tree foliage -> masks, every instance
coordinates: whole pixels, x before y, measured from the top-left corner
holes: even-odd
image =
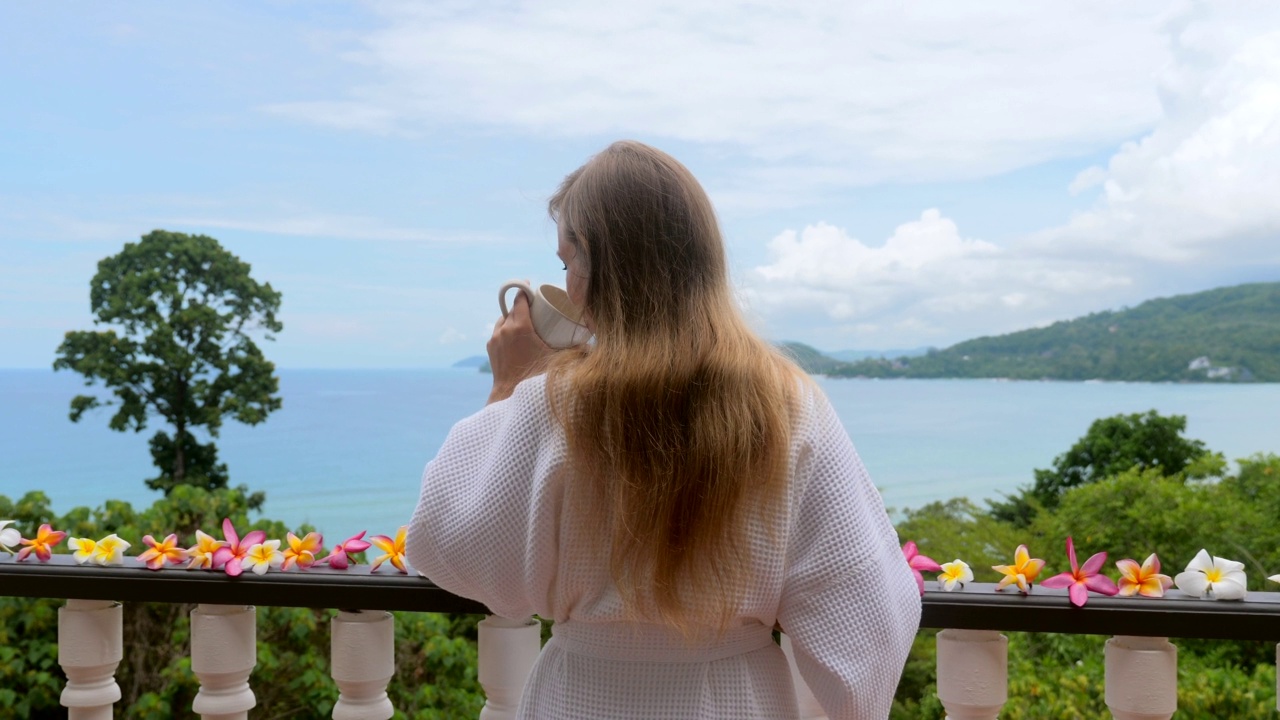
[[[1093,421],[1084,435],[1066,452],[1056,457],[1051,468],[1035,470],[1033,486],[1022,488],[1016,496],[990,503],[994,517],[1025,527],[1041,509],[1056,507],[1066,490],[1132,470],[1157,470],[1161,476],[1197,479],[1220,472],[1224,464],[1220,455],[1208,453],[1203,442],[1182,437],[1187,423],[1184,415],[1163,416],[1152,410],[1145,413],[1123,414]]]
[[[107,405],[116,409],[108,424],[115,431],[141,431],[157,416],[172,429],[172,434],[161,429],[150,439],[150,450],[160,475],[147,481],[148,486],[168,493],[184,483],[210,489],[227,487],[227,466],[218,462],[216,445],[199,441],[195,431],[202,430],[216,439],[225,416],[253,426],[281,406],[273,363],[266,359],[250,334],[260,330],[268,340],[283,327],[276,317],[282,296],[267,283],[259,283],[250,276],[250,267],[210,237],[156,230],[101,261],[91,282],[90,301],[95,324],[104,329],[68,332],[58,348],[54,370],[72,370],[84,376],[86,386],[100,385],[112,396],[80,395],[71,400],[70,420],[78,422],[89,410]]]

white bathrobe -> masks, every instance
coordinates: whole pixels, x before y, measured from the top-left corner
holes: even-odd
[[[885,719],[920,617],[919,594],[880,499],[835,412],[817,389],[806,389],[792,442],[785,523],[773,536],[753,525],[750,536],[755,574],[732,628],[712,644],[692,647],[664,627],[624,622],[621,604],[599,553],[583,551],[607,539],[601,527],[571,519],[564,511],[564,484],[571,481],[563,433],[551,415],[544,375],[521,382],[512,396],[458,422],[424,473],[420,500],[408,530],[407,553],[410,563],[442,588],[483,603],[497,615],[513,618],[535,615],[555,620],[554,636],[543,649],[521,699],[521,718],[598,720],[603,718],[692,719],[796,718],[798,710],[788,666],[770,631],[777,620],[791,638],[800,672],[832,720]]]

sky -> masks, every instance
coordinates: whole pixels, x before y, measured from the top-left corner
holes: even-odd
[[[666,150],[690,167],[716,204],[742,309],[764,336],[834,351],[936,347],[1213,287],[1280,279],[1280,5],[1273,2],[836,2],[509,0],[503,2],[267,1],[194,4],[106,1],[68,8],[55,3],[0,3],[0,367],[48,367],[65,331],[92,328],[87,287],[99,261],[155,228],[211,235],[281,293],[284,331],[263,350],[281,368],[428,368],[482,353],[498,311],[496,291],[509,278],[564,283],[545,202],[563,177],[615,139],[635,138]]]

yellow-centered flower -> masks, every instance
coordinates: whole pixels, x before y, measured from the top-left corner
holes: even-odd
[[[1024,544],[1017,547],[1013,564],[992,566],[994,570],[1005,575],[998,583],[997,590],[1001,590],[1012,584],[1016,584],[1019,590],[1025,594],[1029,592],[1045,563],[1044,559],[1031,558],[1027,548]]]

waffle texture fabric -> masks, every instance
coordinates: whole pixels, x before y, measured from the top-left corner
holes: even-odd
[[[565,435],[551,415],[544,375],[521,382],[513,395],[457,423],[424,473],[420,499],[408,530],[407,553],[410,563],[442,588],[485,604],[494,614],[515,619],[535,614],[556,622],[525,687],[520,706],[520,718],[592,719],[611,718],[692,719],[796,718],[798,710],[787,661],[770,634],[776,620],[790,634],[799,670],[831,720],[881,720],[888,717],[893,695],[920,620],[920,596],[880,499],[836,414],[820,391],[807,385],[793,432],[785,516],[772,535],[762,527],[749,528],[755,575],[743,591],[734,625],[715,641],[692,646],[664,626],[627,622],[599,546],[606,536],[600,524],[573,518],[566,510],[563,487],[574,479],[567,465]]]

